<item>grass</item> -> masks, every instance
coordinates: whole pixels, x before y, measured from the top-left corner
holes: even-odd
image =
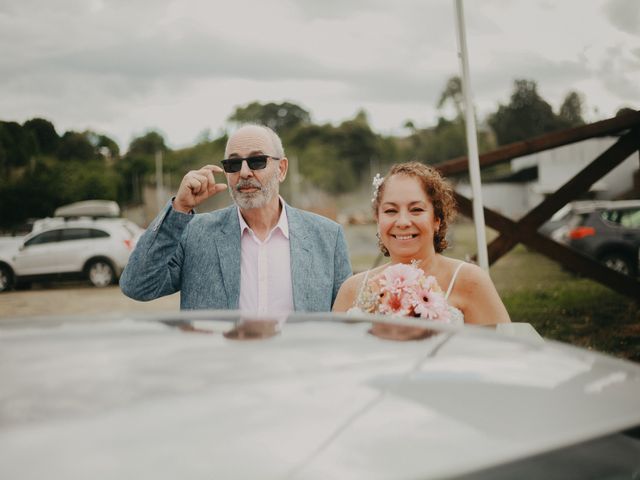
[[[611,354],[618,357],[640,362],[640,311],[638,302],[617,293],[598,283],[585,278],[581,278],[565,270],[558,264],[519,245],[491,266],[490,274],[513,321],[530,323],[544,337]],[[370,267],[376,257],[375,242],[364,240],[369,233],[375,241],[375,226],[361,226],[354,232],[347,232],[354,270],[359,271]],[[474,227],[470,222],[463,221],[452,227],[451,238],[452,247],[444,253],[448,256],[462,259],[476,252]],[[489,241],[497,234],[490,230],[487,235]]]

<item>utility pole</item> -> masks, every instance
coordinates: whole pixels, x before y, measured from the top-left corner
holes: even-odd
[[[296,155],[294,155],[289,158],[289,166],[291,179],[290,184],[290,199],[291,205],[300,209],[300,205],[298,203],[299,198],[300,176],[298,166],[298,159]]]
[[[481,184],[478,149],[474,107],[470,83],[470,72],[468,60],[464,16],[462,0],[455,0],[458,40],[460,62],[462,73],[462,86],[464,95],[466,136],[468,152],[469,172],[472,190],[472,202],[477,244],[479,266],[488,272],[489,268],[488,261],[488,254],[486,242],[485,225],[481,188]]]
[[[155,154],[156,192],[157,209],[159,211],[163,208],[164,204],[163,171],[163,158],[161,150],[157,150]]]

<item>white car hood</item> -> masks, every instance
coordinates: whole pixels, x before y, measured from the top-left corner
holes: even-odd
[[[281,334],[270,339],[238,342],[220,335],[230,324],[200,321],[211,333],[187,333],[160,323],[132,318],[92,324],[77,322],[52,326],[0,330],[0,478],[87,478],[220,479],[435,478],[460,475],[603,435],[640,424],[640,366],[560,344],[513,339],[492,332],[470,328],[444,332],[421,341],[402,342],[385,341],[367,334],[370,325],[315,321],[285,324]]]

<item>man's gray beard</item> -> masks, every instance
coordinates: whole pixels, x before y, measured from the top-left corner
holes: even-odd
[[[240,180],[234,188],[229,189],[232,198],[241,210],[245,210],[265,207],[273,197],[278,194],[279,188],[278,172],[277,169],[269,179],[268,177],[262,185],[255,179]],[[259,189],[257,191],[244,193],[237,190],[241,187],[246,187],[249,186]]]

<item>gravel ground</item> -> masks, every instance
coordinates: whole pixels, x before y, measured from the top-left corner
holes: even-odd
[[[86,314],[106,314],[130,312],[140,313],[147,312],[166,312],[179,311],[179,293],[149,302],[139,302],[124,296],[117,285],[105,288],[96,288],[82,284],[70,284],[58,286],[43,286],[35,285],[33,289],[24,291],[11,291],[0,294],[0,321],[18,317],[49,315]]]

